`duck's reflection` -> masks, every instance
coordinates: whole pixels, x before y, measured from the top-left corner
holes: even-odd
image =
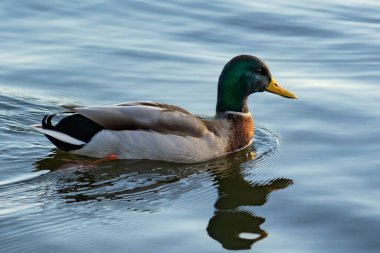
[[[227,168],[228,172],[223,174],[217,173],[213,174],[218,190],[218,198],[214,205],[215,209],[214,215],[210,220],[207,229],[208,234],[214,239],[220,242],[224,248],[233,250],[242,249],[250,249],[254,243],[265,238],[267,234],[260,226],[265,222],[265,218],[259,217],[253,213],[244,209],[244,207],[260,206],[265,204],[270,193],[275,190],[283,189],[292,184],[292,180],[281,178],[276,179],[262,183],[249,182],[244,179],[242,172],[241,163],[231,163],[229,167]]]
[[[54,179],[58,182],[55,189],[68,202],[77,202],[99,200],[126,199],[129,203],[129,208],[138,211],[153,211],[148,208],[154,208],[150,204],[159,202],[161,197],[164,202],[166,196],[173,199],[177,198],[188,189],[179,185],[175,188],[170,186],[190,175],[196,173],[196,167],[165,162],[145,160],[112,160],[96,159],[77,156],[56,150],[52,150],[54,151],[48,156],[35,162],[35,168],[38,170],[52,170],[49,180]],[[164,187],[167,192],[163,193],[163,189],[158,189]],[[142,193],[145,198],[140,198]],[[132,205],[137,203],[138,207]]]
[[[211,175],[218,191],[218,197],[214,205],[215,209],[213,217],[209,221],[207,228],[209,236],[221,243],[224,248],[234,250],[251,248],[252,244],[266,237],[267,233],[260,226],[265,222],[265,218],[258,217],[251,211],[252,207],[264,205],[272,191],[283,189],[293,182],[289,179],[279,178],[263,182],[256,182],[257,179],[246,180],[243,172],[250,172],[256,168],[252,146],[251,150],[247,150],[213,162],[191,165],[186,165],[149,161],[101,161],[67,155],[66,153],[54,152],[49,156],[36,162],[36,169],[47,169],[54,170],[56,175],[64,175],[58,177],[58,185],[55,190],[70,202],[77,202],[108,199],[125,199],[123,206],[128,202],[128,208],[137,211],[150,211],[157,209],[157,205],[166,205],[168,200],[172,200],[193,189],[202,187],[202,180],[209,180],[206,171]],[[190,181],[191,175],[199,174],[200,176]]]

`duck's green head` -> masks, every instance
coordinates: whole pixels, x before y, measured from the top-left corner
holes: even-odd
[[[280,87],[272,76],[266,64],[257,57],[246,55],[241,55],[233,58],[226,64],[219,78],[218,88],[217,109],[216,107],[217,112],[224,112],[228,111],[241,112],[248,112],[247,99],[249,95],[255,92],[259,92],[268,91],[284,97],[296,99],[297,97],[292,93]]]

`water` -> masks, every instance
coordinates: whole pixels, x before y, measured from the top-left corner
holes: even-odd
[[[184,1],[176,0],[160,2],[126,1],[5,1],[0,2],[0,190],[0,252],[207,252],[225,252],[238,249],[259,252],[379,252],[380,246],[377,236],[380,232],[379,175],[380,112],[378,103],[380,96],[380,21],[379,16],[380,4],[376,1],[295,1],[291,3],[275,0],[258,3],[246,1]],[[61,104],[102,105],[135,100],[152,100],[178,105],[198,115],[213,115],[216,101],[216,82],[222,68],[229,59],[241,53],[259,56],[267,62],[273,74],[280,83],[299,97],[297,101],[287,100],[269,93],[251,95],[249,103],[256,124],[254,145],[236,154],[210,162],[192,165],[145,161],[114,161],[98,164],[92,159],[73,156],[55,150],[45,137],[33,131],[29,125],[40,121],[44,114],[58,111]]]

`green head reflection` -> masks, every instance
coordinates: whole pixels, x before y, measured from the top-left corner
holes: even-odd
[[[265,218],[259,217],[252,212],[246,210],[242,207],[263,206],[268,199],[269,195],[272,191],[283,189],[293,183],[291,179],[280,178],[274,179],[263,183],[247,182],[242,174],[241,163],[232,162],[222,169],[223,173],[218,171],[214,173],[214,179],[216,183],[218,191],[218,198],[214,205],[215,209],[214,215],[210,220],[207,229],[209,236],[221,243],[224,248],[232,250],[245,249],[250,249],[254,243],[265,238],[267,234],[260,226],[265,222]]]

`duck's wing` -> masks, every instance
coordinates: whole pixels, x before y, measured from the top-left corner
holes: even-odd
[[[147,101],[139,101],[137,102],[128,102],[117,104],[115,105],[118,106],[148,106],[157,107],[163,109],[175,111],[180,112],[191,115],[191,113],[184,109],[180,107],[168,104],[155,102]]]
[[[114,130],[148,130],[164,133],[171,133],[186,136],[201,137],[208,133],[208,129],[201,119],[194,116],[187,111],[179,107],[161,103],[149,102],[130,102],[111,106],[87,107],[71,107],[70,110],[79,114],[80,114],[107,129]]]

